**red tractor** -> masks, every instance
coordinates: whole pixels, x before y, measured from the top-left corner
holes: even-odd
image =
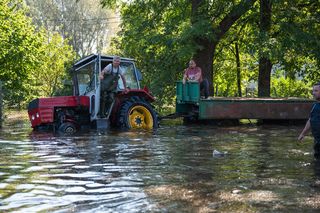
[[[80,129],[95,127],[96,128],[108,128],[109,126],[129,129],[133,128],[154,129],[158,127],[158,119],[155,111],[150,103],[155,100],[146,87],[143,89],[140,88],[140,81],[142,77],[140,72],[136,67],[133,59],[125,58],[121,58],[121,62],[120,66],[125,70],[125,75],[127,89],[124,93],[123,83],[120,77],[112,104],[109,108],[109,114],[106,118],[102,118],[100,113],[101,97],[101,82],[99,75],[102,69],[112,62],[114,56],[106,56],[94,54],[83,58],[75,63],[72,70],[73,82],[73,96],[65,96],[45,98],[38,98],[31,101],[28,106],[28,112],[32,127],[37,130],[44,129],[48,129],[57,130],[64,133],[73,133]]]

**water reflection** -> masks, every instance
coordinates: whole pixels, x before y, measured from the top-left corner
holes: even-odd
[[[303,211],[316,212],[320,204],[319,191],[320,187],[319,165],[314,163],[312,157],[312,137],[307,137],[305,144],[296,144],[296,137],[302,127],[263,126],[218,127],[210,126],[178,126],[162,126],[156,133],[131,131],[127,132],[110,131],[102,134],[96,131],[83,132],[74,136],[63,136],[50,133],[34,133],[27,127],[6,127],[0,131],[0,211],[37,212],[41,211],[60,212],[208,212],[214,211],[223,212],[290,212],[296,209]],[[214,149],[227,154],[218,158],[213,156]]]

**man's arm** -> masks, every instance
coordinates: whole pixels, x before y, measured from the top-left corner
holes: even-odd
[[[187,80],[188,76],[187,75],[187,69],[184,70],[184,75],[182,80],[183,84],[185,84]]]
[[[125,78],[123,74],[120,74],[120,76],[123,82],[124,87],[125,91],[127,89],[126,82]]]
[[[311,127],[310,123],[310,119],[307,120],[309,121],[307,121],[305,126],[301,133],[300,134],[298,138],[299,141],[302,141],[306,134],[310,131]]]
[[[111,64],[107,65],[100,73],[99,76],[100,80],[103,80],[104,78],[104,74],[109,73],[111,69],[109,65]]]
[[[120,77],[122,80],[124,88],[124,92],[127,93],[127,89],[128,91],[126,81],[124,74],[125,74],[125,70],[121,67],[119,67],[119,73]]]

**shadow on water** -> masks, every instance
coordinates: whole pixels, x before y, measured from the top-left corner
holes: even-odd
[[[296,212],[296,208],[301,212],[318,212],[320,205],[320,164],[312,161],[312,137],[307,137],[304,144],[297,144],[296,137],[303,126],[242,126],[230,127],[167,125],[155,132],[133,131],[123,132],[111,130],[105,133],[97,131],[82,132],[73,136],[56,135],[49,132],[33,132],[25,123],[6,127],[0,131],[0,211],[44,212],[180,212]],[[217,152],[225,154],[216,156]]]

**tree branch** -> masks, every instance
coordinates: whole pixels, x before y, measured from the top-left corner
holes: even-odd
[[[250,9],[257,0],[246,0],[244,1],[243,1],[233,8],[220,23],[219,25],[214,31],[216,41],[219,41],[226,33],[237,20],[245,13]]]

